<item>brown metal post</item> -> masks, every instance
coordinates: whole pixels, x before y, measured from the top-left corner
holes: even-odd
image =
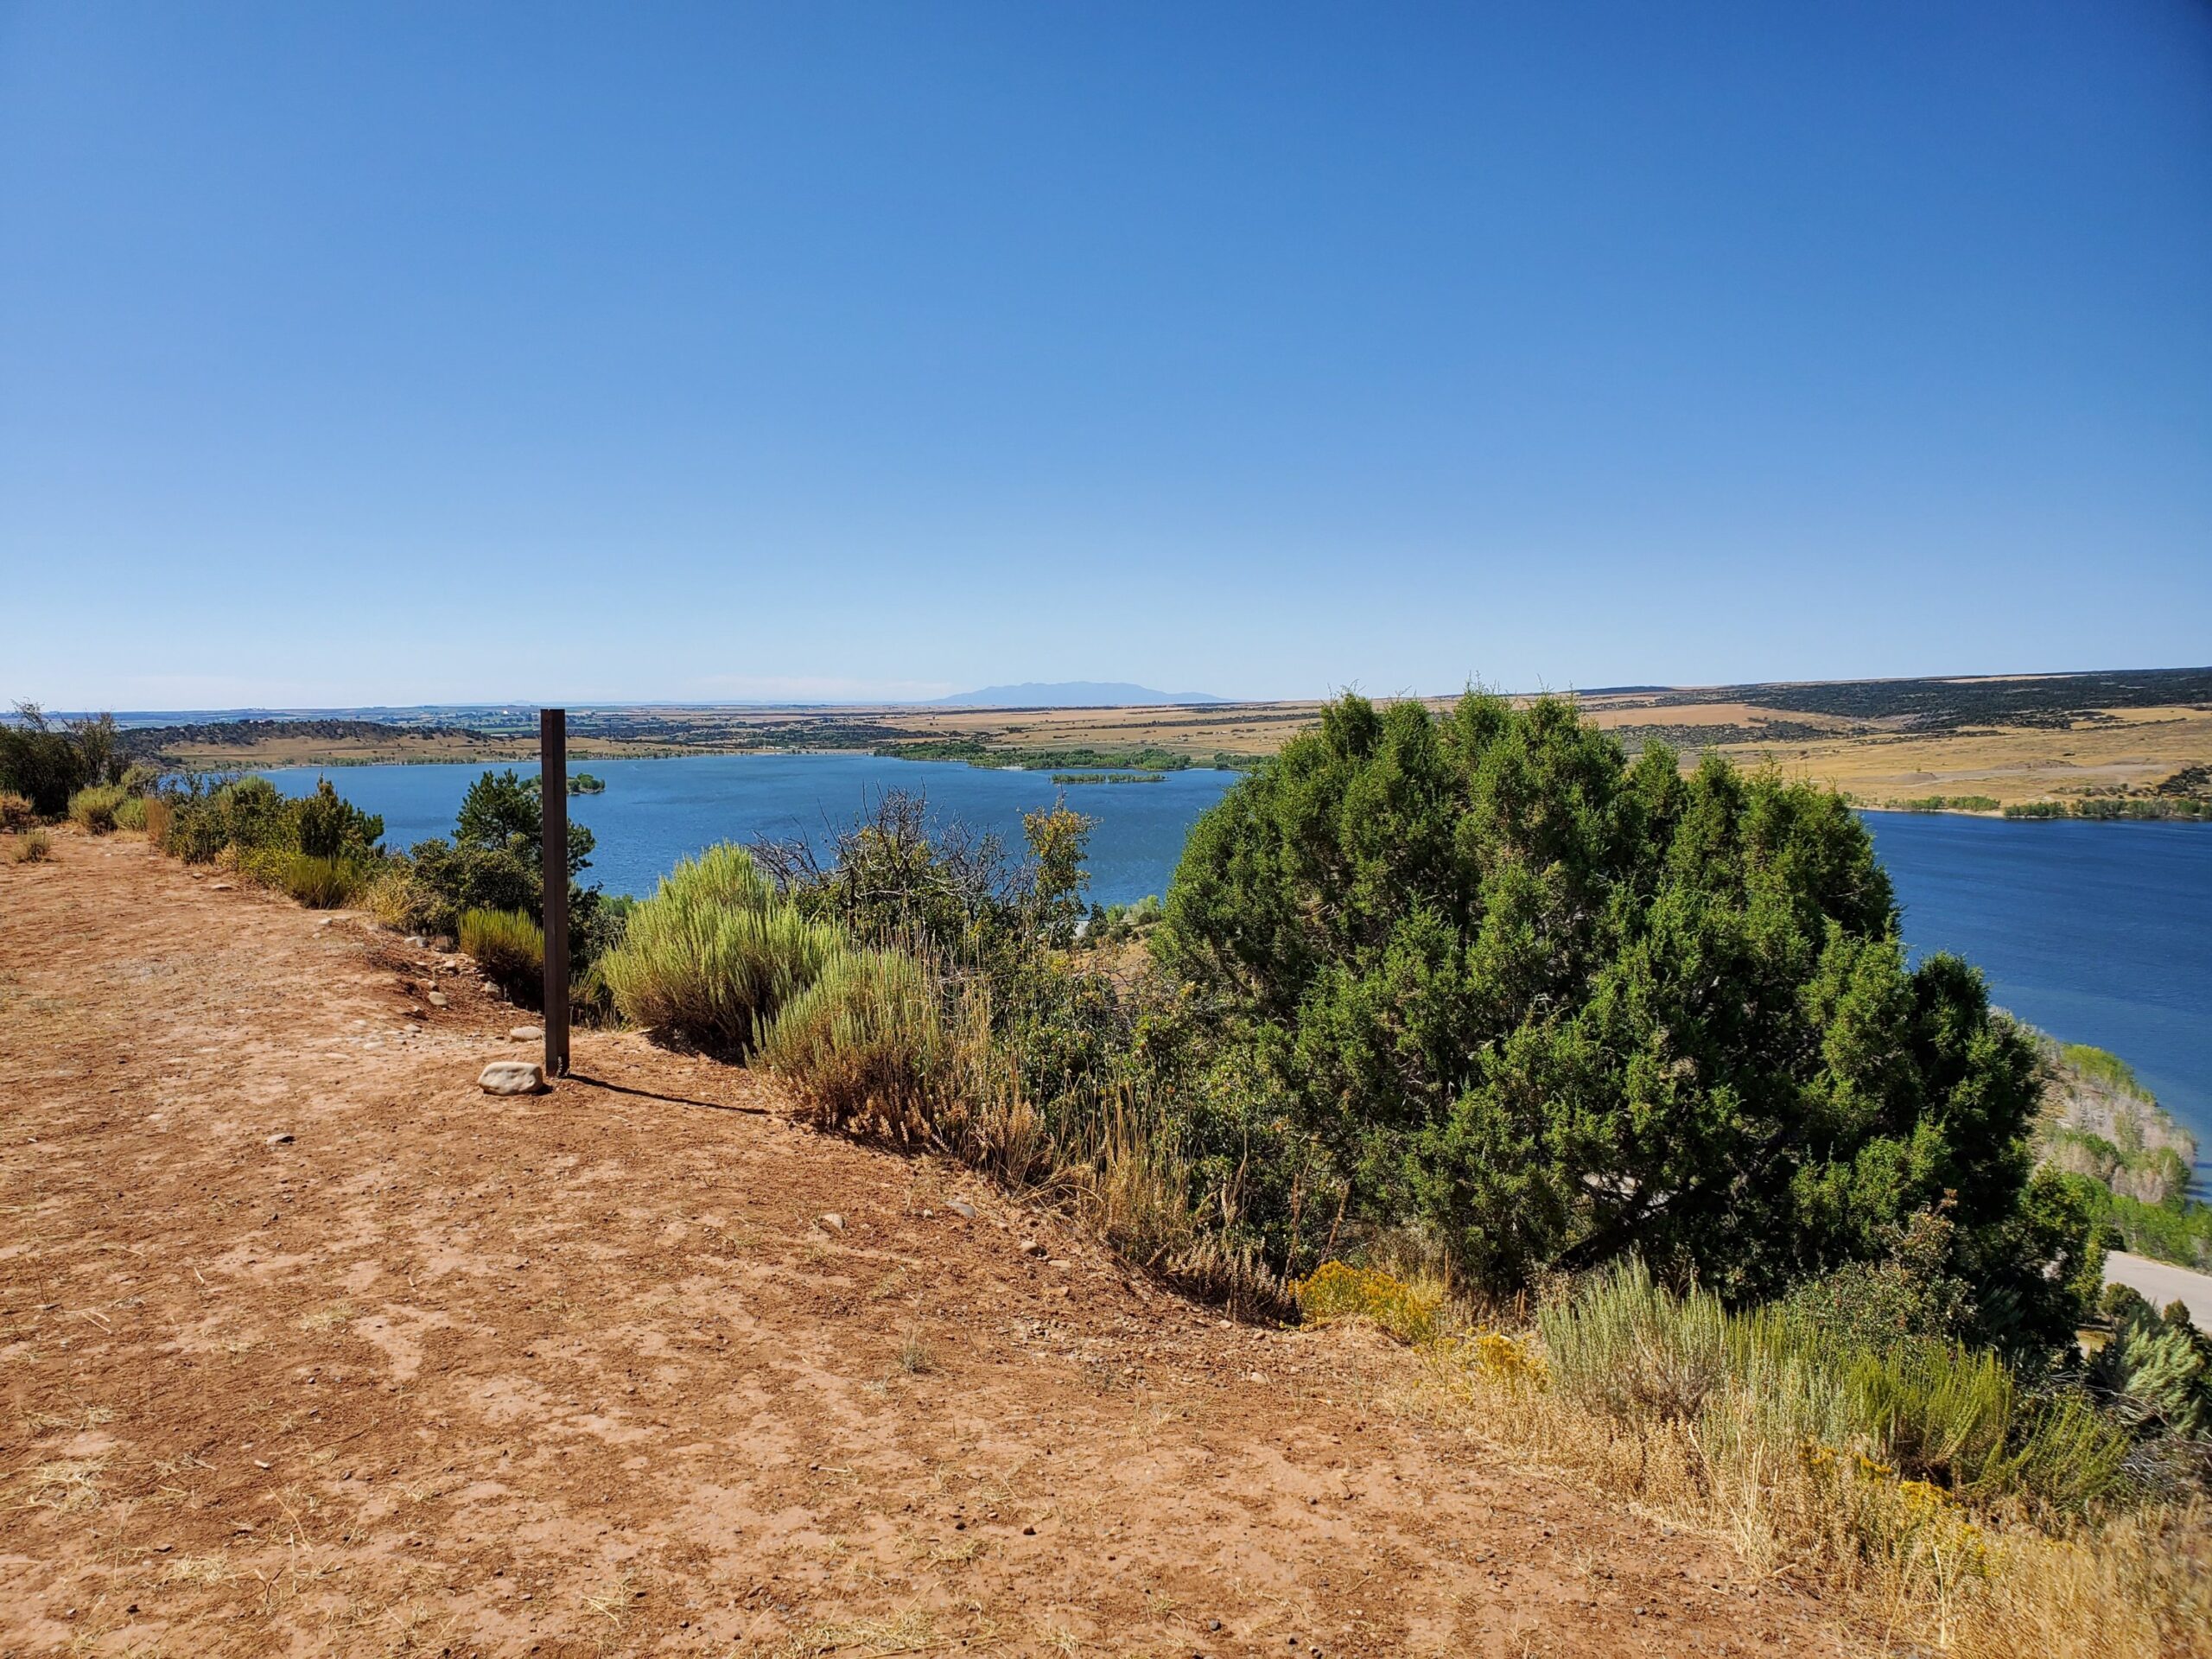
[[[569,1065],[569,989],[566,737],[564,709],[543,709],[540,718],[543,886],[544,1070],[549,1078],[565,1076]]]

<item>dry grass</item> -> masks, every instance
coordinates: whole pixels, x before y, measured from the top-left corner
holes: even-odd
[[[899,1369],[909,1376],[926,1375],[937,1370],[937,1361],[918,1327],[910,1327],[903,1338],[898,1356]]]
[[[38,863],[47,861],[51,856],[52,839],[44,829],[35,829],[10,838],[7,847],[7,861],[16,864]]]
[[[1461,1326],[1443,1320],[1426,1344],[1432,1387],[1491,1441],[1570,1480],[1677,1524],[1722,1539],[1753,1567],[1817,1581],[1846,1597],[1894,1643],[1987,1659],[2212,1659],[2212,1516],[2196,1501],[2036,1526],[2018,1504],[1970,1510],[1943,1488],[1909,1478],[1860,1453],[1794,1438],[1771,1428],[1791,1411],[1618,1415],[1556,1385],[1537,1333]]]
[[[28,1491],[19,1502],[19,1507],[43,1508],[64,1513],[99,1505],[103,1498],[97,1481],[105,1470],[105,1463],[99,1459],[60,1459],[35,1465],[22,1478]]]

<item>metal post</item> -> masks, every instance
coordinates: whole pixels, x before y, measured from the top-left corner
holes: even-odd
[[[569,1061],[569,992],[566,737],[564,709],[543,709],[540,716],[543,948],[543,1001],[544,1068],[548,1078],[567,1075]]]

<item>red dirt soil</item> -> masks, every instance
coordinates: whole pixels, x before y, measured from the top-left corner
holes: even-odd
[[[1471,1434],[1405,1408],[1414,1362],[1370,1336],[1236,1327],[1136,1278],[1106,1253],[957,1167],[893,1155],[794,1126],[764,1080],[614,1033],[580,1033],[575,1077],[539,1098],[493,1100],[475,1086],[484,1060],[531,1052],[505,1033],[520,1018],[465,970],[352,916],[325,918],[153,856],[141,841],[59,835],[51,864],[0,868],[0,1651],[202,1654],[695,1654],[1605,1655],[1841,1650],[1823,1609],[1749,1574],[1730,1554],[1512,1466]]]

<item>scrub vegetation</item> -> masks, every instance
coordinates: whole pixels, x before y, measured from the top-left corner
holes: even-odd
[[[1069,1216],[1161,1281],[1253,1315],[1370,1321],[1427,1356],[1437,1386],[1504,1444],[1869,1603],[1902,1641],[1975,1654],[2205,1653],[2212,1580],[2202,1491],[2212,1465],[2212,1344],[2181,1315],[2098,1291],[2120,1202],[2165,1205],[2179,1159],[2117,1060],[2050,1044],[1992,1007],[1979,974],[1949,956],[1908,963],[1892,893],[1864,827],[1834,791],[1647,744],[1636,754],[1567,701],[1468,696],[1447,710],[1344,696],[1235,787],[1195,828],[1165,901],[1108,912],[1084,903],[1086,819],[1063,806],[1030,815],[1018,850],[889,794],[826,849],[800,842],[709,848],[632,906],[581,886],[592,836],[572,824],[569,876],[582,995],[669,1044],[773,1071],[822,1126],[964,1161]],[[25,725],[35,763],[0,775],[29,802],[85,800],[85,828],[138,800],[162,846],[320,902],[361,902],[395,927],[448,933],[524,996],[542,944],[535,781],[486,772],[469,791],[452,836],[399,854],[327,784],[294,801],[258,779],[125,781],[98,731]],[[65,765],[45,739],[86,747]]]

